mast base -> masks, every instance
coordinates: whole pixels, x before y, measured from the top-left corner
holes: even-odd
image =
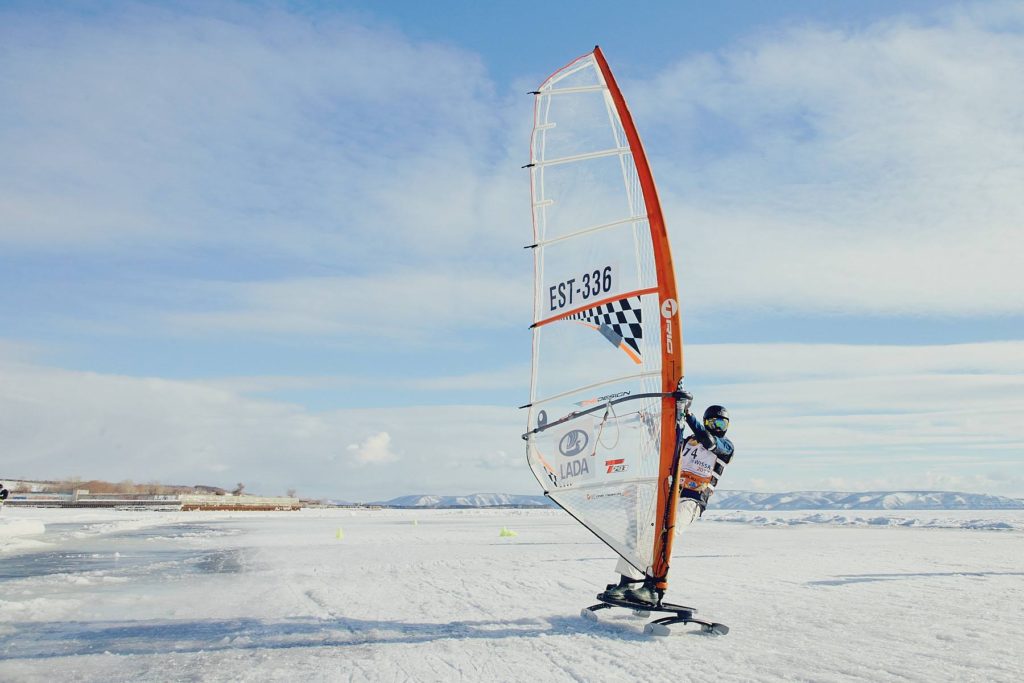
[[[695,617],[696,608],[664,602],[660,602],[655,605],[604,597],[603,593],[596,597],[601,602],[581,610],[581,616],[595,622],[599,620],[598,611],[617,607],[631,610],[635,616],[648,616],[652,612],[661,612],[669,615],[654,620],[645,625],[644,633],[648,635],[661,636],[671,635],[671,626],[678,624],[698,624],[701,628],[700,633],[719,635],[725,635],[730,631],[727,625]]]

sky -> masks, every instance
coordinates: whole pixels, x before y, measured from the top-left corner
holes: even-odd
[[[1024,496],[1024,194],[1024,90],[1016,86],[1024,56],[1024,7],[1005,2],[722,3],[640,2],[629,12],[612,2],[352,2],[331,3],[0,3],[0,476],[17,479],[92,478],[227,486],[243,481],[248,491],[363,501],[414,493],[538,492],[521,442],[529,387],[532,262],[528,159],[534,88],[556,69],[599,43],[615,72],[646,145],[669,227],[680,290],[688,385],[698,407],[719,402],[731,409],[737,457],[720,486],[729,489],[942,489]]]

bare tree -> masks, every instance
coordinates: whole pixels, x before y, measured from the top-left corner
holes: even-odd
[[[245,487],[244,483],[238,482],[236,489],[232,490],[232,494],[237,496],[242,495],[243,491],[244,491]]]
[[[283,493],[287,496],[290,498],[294,498],[295,496],[295,489],[289,489]]]

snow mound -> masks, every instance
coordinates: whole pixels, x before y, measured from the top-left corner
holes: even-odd
[[[0,553],[7,553],[35,549],[48,545],[31,537],[42,536],[45,532],[45,524],[41,521],[34,519],[0,519]]]
[[[3,539],[28,536],[41,535],[45,533],[45,524],[39,520],[31,519],[0,519],[0,543]]]

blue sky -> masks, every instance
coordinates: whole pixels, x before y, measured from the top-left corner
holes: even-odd
[[[722,484],[728,488],[949,488],[1024,496],[1024,434],[1017,421],[1024,408],[1024,204],[1021,200],[1024,97],[1014,86],[1024,55],[1024,12],[1014,3],[643,3],[628,14],[617,3],[77,3],[40,10],[37,3],[0,3],[0,293],[0,476],[48,478],[74,476],[230,485],[241,479],[252,490],[364,500],[408,493],[536,492],[519,441],[528,382],[531,270],[527,159],[533,88],[556,68],[601,43],[644,136],[669,223],[681,286],[689,382],[700,404],[722,402],[732,407],[739,458]]]

